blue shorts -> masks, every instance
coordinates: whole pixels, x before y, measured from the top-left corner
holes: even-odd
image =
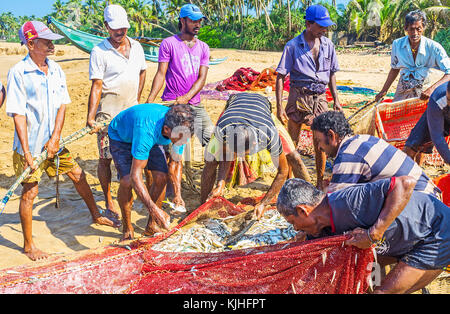
[[[131,170],[132,163],[133,157],[131,151],[132,144],[130,143],[121,142],[110,139],[110,149],[113,161],[118,172],[119,179],[125,176],[130,174]],[[155,145],[150,151],[146,168],[148,170],[154,171],[158,171],[168,174],[168,169],[167,160],[163,149],[159,145]]]
[[[433,150],[434,144],[432,141],[428,126],[427,115],[425,111],[415,126],[411,131],[409,136],[405,144],[405,146],[409,147],[416,152],[431,154]],[[446,120],[444,124],[444,132],[443,136],[446,137],[450,134],[450,123]]]

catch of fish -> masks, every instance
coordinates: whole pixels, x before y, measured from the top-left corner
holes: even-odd
[[[245,221],[237,221],[232,215],[224,218],[215,218],[207,217],[179,230],[168,238],[154,245],[151,249],[155,250],[169,252],[220,252],[229,249],[242,249],[266,245],[272,245],[282,241],[292,240],[298,234],[289,223],[281,216],[277,210],[268,210],[261,219],[254,224],[242,237],[238,242],[229,247],[225,247],[225,239],[232,234],[237,224],[241,224]]]

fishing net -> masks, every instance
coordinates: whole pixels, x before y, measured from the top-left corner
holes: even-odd
[[[3,270],[0,279],[0,293],[273,293],[362,293],[366,291],[371,281],[373,255],[372,250],[362,250],[343,244],[347,236],[338,236],[309,241],[282,243],[275,245],[212,253],[176,252],[165,252],[153,250],[153,246],[196,221],[215,215],[222,217],[242,215],[246,212],[245,202],[237,206],[222,198],[216,198],[204,204],[190,214],[179,224],[168,232],[145,240],[137,241],[125,247],[109,247],[73,257],[65,257],[41,263],[37,266],[24,266]]]
[[[376,111],[375,122],[377,131],[380,137],[396,147],[402,149],[411,131],[427,108],[428,100],[421,100],[418,98],[413,98],[396,102],[388,103],[384,103],[376,107]],[[426,156],[425,163],[434,166],[441,166],[445,162],[434,147],[432,154],[427,154]],[[447,143],[450,143],[450,137],[446,137]]]
[[[436,185],[442,192],[442,199],[443,203],[450,207],[450,174],[446,174],[441,176],[434,179],[433,181]]]

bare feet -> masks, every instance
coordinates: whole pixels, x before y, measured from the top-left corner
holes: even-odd
[[[120,227],[120,221],[115,221],[108,218],[106,217],[100,216],[96,218],[93,218],[93,222],[97,224],[102,225],[110,226],[116,228]]]
[[[48,258],[50,256],[49,254],[42,251],[33,246],[31,249],[24,249],[24,254],[29,258],[34,261]]]

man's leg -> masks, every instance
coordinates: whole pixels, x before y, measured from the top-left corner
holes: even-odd
[[[67,174],[72,181],[77,191],[82,198],[86,204],[92,216],[93,222],[101,225],[105,225],[114,227],[118,227],[118,224],[116,224],[111,220],[101,215],[98,209],[90,187],[86,179],[84,171],[76,164]]]
[[[319,189],[323,191],[325,187],[323,185],[323,179],[325,171],[326,159],[326,154],[318,148],[318,142],[313,136],[313,142],[315,154],[315,161],[317,177],[317,182],[316,187]]]
[[[133,204],[133,196],[130,176],[129,174],[120,178],[120,182],[117,199],[121,210],[123,230],[122,241],[128,240],[132,240],[134,237],[134,229],[131,223],[131,211]]]
[[[205,161],[204,169],[203,169],[201,177],[201,203],[203,204],[207,199],[214,186],[216,179],[217,173],[216,175],[218,163],[214,158],[212,161]]]
[[[24,239],[24,254],[32,260],[34,261],[42,259],[49,257],[50,255],[38,249],[33,242],[32,231],[32,216],[33,202],[38,193],[38,182],[34,182],[30,183],[23,183],[22,195],[20,200],[19,211],[23,233]]]
[[[117,214],[112,197],[111,190],[111,181],[112,177],[111,170],[111,165],[112,159],[108,158],[99,158],[98,166],[97,171],[98,178],[105,198],[106,208]]]
[[[375,289],[374,293],[383,294],[407,294],[412,293],[427,286],[431,282],[438,277],[442,270],[421,270],[408,265],[400,261],[387,275],[381,284],[381,286]]]

